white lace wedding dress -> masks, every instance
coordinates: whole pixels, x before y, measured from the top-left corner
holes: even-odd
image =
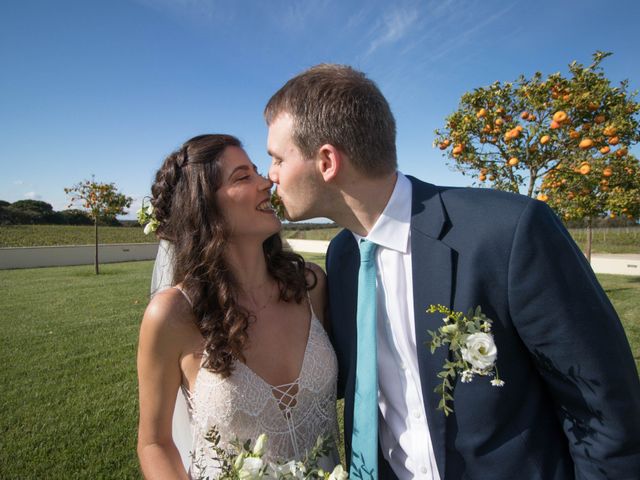
[[[335,440],[338,436],[336,413],[336,393],[337,359],[324,329],[311,308],[311,320],[308,339],[300,372],[298,378],[290,384],[272,386],[241,362],[236,362],[233,373],[226,379],[204,368],[199,370],[194,387],[190,393],[184,384],[182,390],[187,406],[191,437],[189,478],[215,478],[219,470],[209,442],[204,438],[214,425],[220,435],[220,447],[230,450],[230,442],[237,439],[243,442],[248,439],[254,440],[264,432],[268,437],[267,447],[263,459],[267,461],[301,459],[315,444],[319,435],[329,435],[334,439],[332,453],[326,458],[322,459],[321,466],[330,471],[339,461]]]

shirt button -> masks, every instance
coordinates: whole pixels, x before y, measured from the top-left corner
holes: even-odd
[[[401,370],[403,370],[403,371],[407,369],[405,368],[407,368],[405,363],[401,363],[400,366]]]
[[[418,419],[422,416],[421,415],[420,411],[416,410],[415,410],[413,414],[413,416],[417,419]]]
[[[422,474],[427,474],[428,470],[426,466],[422,466],[420,470]]]

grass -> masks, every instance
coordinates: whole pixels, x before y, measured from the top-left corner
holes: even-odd
[[[16,247],[62,245],[85,245],[94,243],[94,231],[92,226],[27,225],[0,226],[0,247]],[[640,253],[640,227],[623,227],[621,228],[610,228],[594,229],[593,238],[593,253]],[[155,238],[151,235],[147,236],[143,234],[142,228],[134,227],[99,227],[99,243],[141,243],[154,242]],[[312,230],[295,230],[286,228],[281,232],[284,238],[323,240],[331,240],[341,229],[339,228],[328,228]],[[586,242],[586,229],[571,229],[571,234],[580,247],[584,249]]]
[[[0,478],[139,478],[135,451],[137,408],[137,386],[135,364],[138,325],[147,299],[152,262],[103,265],[101,276],[94,276],[91,266],[0,271],[0,308],[1,348],[0,352],[2,396],[0,422],[2,445],[0,449]]]
[[[20,247],[66,245],[86,245],[95,243],[95,232],[93,226],[37,225],[13,225],[9,226],[0,226],[0,247]],[[156,242],[155,237],[144,235],[142,228],[128,227],[99,226],[99,243],[139,243]]]
[[[103,274],[95,276],[89,266],[0,271],[0,330],[0,361],[4,368],[0,369],[0,430],[2,437],[0,452],[0,478],[36,478],[59,479],[90,478],[140,478],[135,450],[137,415],[137,390],[135,360],[138,326],[147,300],[152,261],[103,265]],[[600,275],[600,280],[619,313],[631,344],[636,363],[640,369],[640,278]],[[323,255],[313,255],[306,258],[323,265]]]
[[[626,253],[633,253],[640,254],[640,227],[623,227],[619,228],[601,228],[593,229],[592,238],[592,249],[594,253],[607,253],[611,254]],[[570,229],[570,232],[575,242],[584,250],[586,247],[587,229]]]

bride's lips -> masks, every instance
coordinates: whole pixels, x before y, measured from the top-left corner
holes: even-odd
[[[256,210],[257,210],[263,213],[268,213],[272,214],[274,213],[274,209],[272,205],[271,201],[269,197],[265,199],[257,205]]]

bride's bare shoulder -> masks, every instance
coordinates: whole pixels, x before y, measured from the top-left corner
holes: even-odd
[[[182,332],[189,333],[193,330],[195,318],[190,304],[184,294],[177,288],[167,288],[154,296],[149,303],[145,311],[142,322],[141,328],[170,335]]]

